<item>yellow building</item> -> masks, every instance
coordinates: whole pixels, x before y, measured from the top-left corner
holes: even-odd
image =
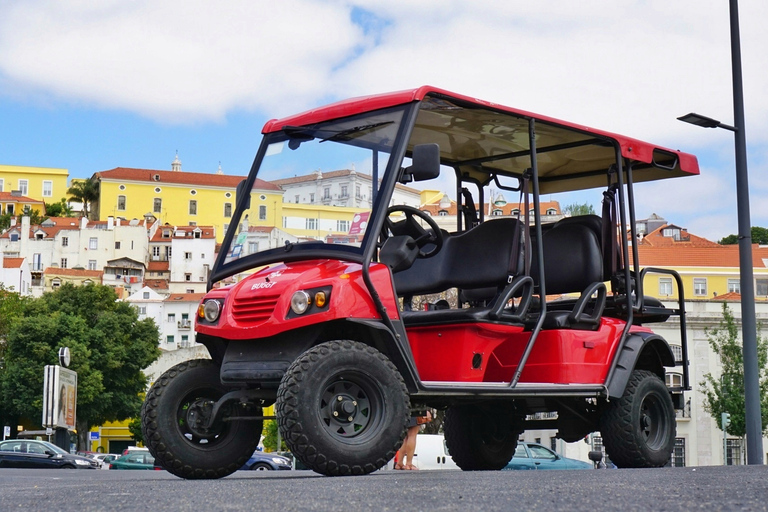
[[[657,267],[675,270],[680,274],[683,285],[683,293],[686,300],[710,299],[730,293],[741,293],[738,245],[721,245],[696,236],[677,226],[670,224],[665,224],[636,241],[641,267]],[[753,244],[752,249],[755,296],[757,300],[768,300],[768,248]],[[645,276],[643,293],[665,300],[678,299],[679,293],[676,283],[669,274],[653,274]]]
[[[104,272],[100,270],[90,270],[70,268],[61,268],[50,266],[43,271],[43,280],[44,292],[50,292],[58,288],[65,283],[70,283],[76,286],[82,286],[90,284],[103,284],[103,276]]]
[[[230,222],[236,203],[236,187],[245,177],[212,174],[125,168],[118,168],[96,173],[92,177],[99,182],[100,198],[93,208],[94,216],[103,221],[110,217],[120,217],[127,220],[142,219],[149,215],[153,216],[163,224],[178,225],[211,225],[215,228],[217,241],[221,242]],[[252,209],[256,207],[260,213],[249,220],[251,226],[279,226],[282,218],[282,190],[277,186],[262,180],[257,180],[252,201]]]
[[[8,213],[12,215],[17,215],[27,211],[33,211],[37,210],[42,216],[45,212],[45,205],[42,201],[21,195],[17,190],[12,192],[0,192],[0,214],[4,214]]]
[[[55,203],[67,197],[67,190],[68,170],[60,168],[32,167],[23,166],[0,165],[0,192],[7,192],[18,191],[23,196],[47,203]]]
[[[110,453],[120,455],[127,447],[136,445],[129,430],[129,420],[118,422],[106,422],[103,426],[92,428],[89,433],[89,442],[88,451],[103,453]]]

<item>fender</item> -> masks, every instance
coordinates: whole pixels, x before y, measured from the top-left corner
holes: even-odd
[[[664,379],[664,372],[663,367],[675,367],[675,361],[674,356],[667,342],[659,335],[648,332],[630,333],[620,352],[615,358],[615,367],[611,380],[605,383],[610,398],[620,398],[623,394],[632,371],[639,367],[655,372],[660,378]]]

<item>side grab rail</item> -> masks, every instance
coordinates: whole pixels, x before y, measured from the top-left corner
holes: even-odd
[[[683,385],[685,390],[690,390],[689,373],[689,366],[687,344],[687,332],[684,291],[682,280],[679,274],[675,270],[653,267],[646,267],[641,270],[640,275],[640,280],[642,283],[647,273],[664,274],[669,275],[675,280],[678,293],[678,309],[676,312],[680,319],[680,334],[682,357],[683,374],[684,380]],[[644,301],[642,295],[636,299],[641,310],[644,306]]]
[[[530,276],[517,276],[505,287],[499,298],[495,303],[488,315],[490,319],[495,320],[505,319],[517,322],[522,322],[530,306],[532,298],[534,282]],[[505,309],[509,300],[513,299],[522,288],[522,292],[520,302],[512,311]]]

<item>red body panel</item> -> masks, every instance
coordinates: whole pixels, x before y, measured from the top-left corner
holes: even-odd
[[[196,332],[229,339],[244,339],[263,338],[310,325],[342,318],[376,319],[380,318],[362,278],[362,265],[334,260],[313,260],[276,265],[260,270],[242,281],[229,287],[211,291],[205,298],[225,298],[223,310],[217,325],[196,324]],[[288,318],[291,297],[297,290],[306,290],[331,285],[330,304],[326,311]],[[394,297],[389,269],[383,264],[372,264],[370,270],[371,279],[392,319],[398,319],[398,309]],[[247,310],[247,314],[237,312]]]
[[[421,100],[431,93],[441,94],[462,101],[515,114],[524,117],[530,117],[543,121],[607,137],[617,141],[625,158],[649,164],[653,162],[654,150],[659,149],[678,155],[680,171],[692,175],[699,175],[698,161],[694,155],[654,145],[629,137],[553,118],[455,93],[431,86],[423,86],[415,89],[349,99],[280,119],[273,119],[267,122],[261,131],[265,134],[281,130],[285,126],[302,126],[363,113]]]
[[[456,324],[430,327],[417,327],[408,329],[408,337],[420,377],[424,381],[474,382],[510,382],[519,362],[531,333],[518,326],[495,324]],[[535,382],[591,384],[603,384],[606,377],[625,323],[618,319],[604,318],[598,331],[570,330],[546,330],[541,332],[521,376],[521,382]],[[475,354],[482,356],[482,362],[479,368],[472,368]]]

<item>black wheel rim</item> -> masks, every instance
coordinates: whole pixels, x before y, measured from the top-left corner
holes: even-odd
[[[176,422],[178,432],[191,444],[198,445],[202,448],[215,447],[218,441],[224,438],[228,427],[226,422],[218,420],[209,428],[205,427],[213,410],[213,406],[221,395],[218,391],[211,389],[196,390],[189,393],[181,400],[177,409]],[[226,410],[222,416],[226,416]]]
[[[322,389],[319,402],[318,413],[323,427],[326,433],[336,440],[351,444],[357,444],[363,442],[376,433],[381,426],[384,415],[384,403],[383,396],[378,387],[368,376],[357,373],[349,373],[331,378]]]
[[[640,410],[639,421],[639,427],[640,433],[647,446],[652,449],[661,449],[666,443],[666,433],[668,429],[668,420],[663,402],[654,394],[649,394],[643,399]]]

